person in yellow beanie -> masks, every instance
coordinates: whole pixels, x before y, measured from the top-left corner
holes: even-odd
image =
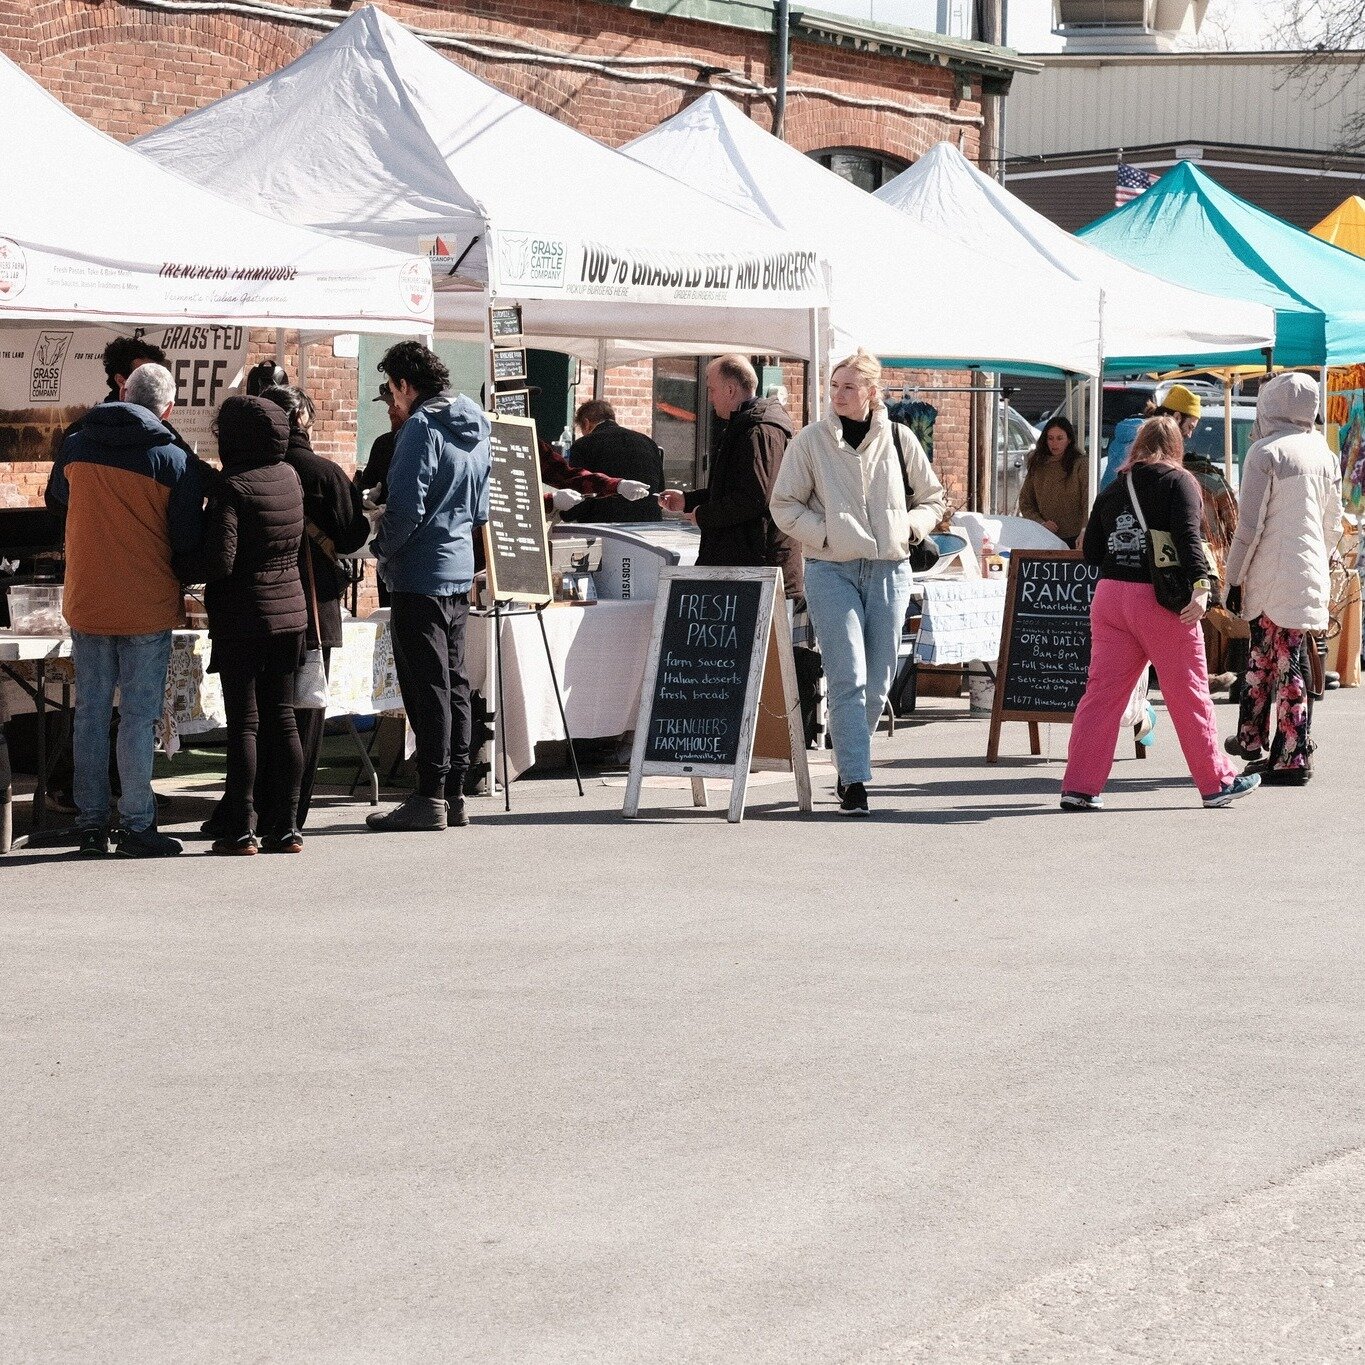
[[[1180,427],[1182,437],[1187,441],[1195,430],[1202,415],[1202,402],[1200,396],[1185,386],[1177,384],[1172,386],[1159,401],[1157,412],[1161,415],[1169,415],[1175,417]]]

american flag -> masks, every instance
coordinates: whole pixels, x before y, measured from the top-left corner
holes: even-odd
[[[1131,201],[1156,182],[1157,178],[1134,166],[1120,162],[1117,167],[1115,193],[1115,206],[1120,207]]]

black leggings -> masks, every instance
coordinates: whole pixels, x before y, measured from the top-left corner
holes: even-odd
[[[264,837],[277,837],[293,831],[303,764],[303,760],[292,701],[293,674],[259,674],[252,668],[224,668],[220,673],[228,730],[226,787],[222,806],[223,824],[232,839],[257,831]],[[262,760],[262,790],[256,794],[261,809],[252,810],[259,755]]]

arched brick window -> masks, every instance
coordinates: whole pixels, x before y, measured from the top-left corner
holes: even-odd
[[[881,152],[858,148],[832,148],[808,153],[817,163],[834,172],[869,193],[875,192],[907,168],[908,162]]]

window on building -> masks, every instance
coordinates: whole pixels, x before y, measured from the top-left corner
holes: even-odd
[[[709,412],[701,370],[702,362],[695,358],[660,358],[653,363],[653,438],[663,451],[665,486],[687,490],[698,487],[702,477],[703,462],[701,458]]]
[[[834,148],[810,153],[811,157],[821,165],[869,193],[875,192],[907,168],[908,162],[877,151],[853,148]]]

